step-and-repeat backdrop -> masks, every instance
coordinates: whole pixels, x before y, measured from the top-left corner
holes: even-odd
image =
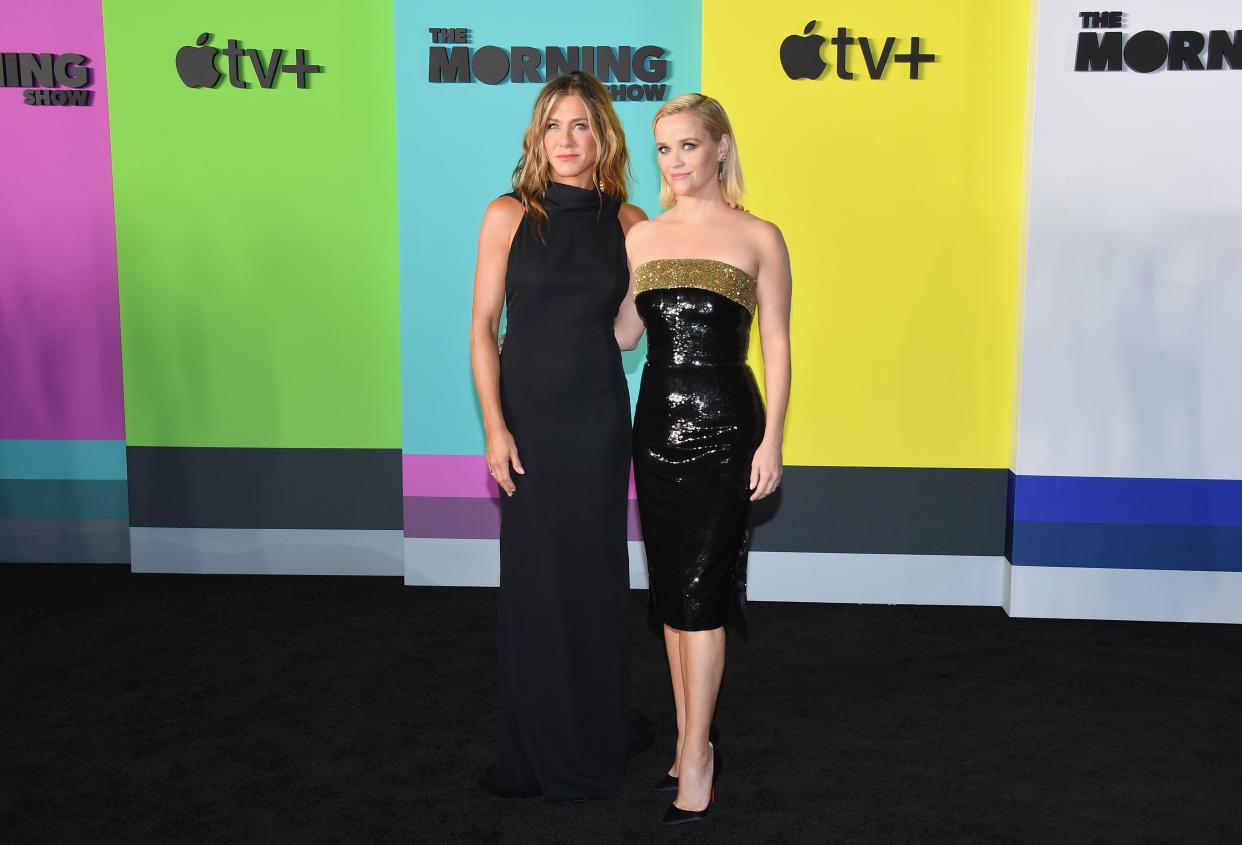
[[[1242,567],[1242,275],[1242,165],[1232,140],[1242,136],[1242,8],[1233,3],[1137,0],[1106,16],[1086,13],[1067,0],[1041,0],[1034,71],[1027,261],[1016,440],[1010,611],[1017,614],[1242,621],[1238,572]]]
[[[1060,0],[1007,4],[952,2],[633,3],[560,15],[479,0],[439,9],[407,2],[151,4],[112,0],[57,0],[6,14],[0,45],[0,560],[129,562],[138,571],[396,574],[410,584],[495,585],[499,516],[470,377],[467,341],[475,242],[485,204],[506,190],[538,85],[565,69],[588,69],[609,86],[633,155],[632,202],[659,213],[651,115],[673,95],[703,90],[730,110],[749,189],[746,208],[782,227],[794,262],[794,385],[786,438],[786,483],[757,510],[750,587],[754,599],[1004,605],[1011,615],[1242,621],[1242,411],[1235,366],[1242,357],[1242,199],[1231,141],[1242,127],[1242,15],[1225,0],[1134,0],[1118,10],[1086,11]],[[631,518],[632,584],[645,584],[640,528]],[[623,356],[633,399],[645,350]]]

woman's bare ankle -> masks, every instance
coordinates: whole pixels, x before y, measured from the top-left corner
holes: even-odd
[[[668,772],[670,776],[675,778],[679,776],[681,755],[682,751],[682,742],[679,736],[679,738],[676,745],[675,756],[674,760]]]
[[[677,762],[679,768],[687,767],[695,771],[705,770],[709,768],[713,761],[712,751],[710,745],[706,745],[700,750],[686,749],[679,751]]]

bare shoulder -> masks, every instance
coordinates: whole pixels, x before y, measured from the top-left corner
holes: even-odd
[[[504,195],[492,200],[486,208],[484,217],[485,221],[492,220],[498,223],[512,222],[516,224],[521,218],[524,213],[524,208],[521,202],[512,196]]]
[[[649,220],[646,212],[641,208],[630,203],[623,203],[619,210],[618,215],[624,225],[631,226]]]
[[[521,202],[511,196],[501,196],[488,203],[483,218],[480,236],[481,242],[493,243],[510,242],[517,231],[525,212],[524,207]]]
[[[746,236],[759,252],[763,253],[780,252],[785,250],[785,243],[782,232],[775,223],[746,213],[746,220],[741,224]]]
[[[659,226],[659,218],[647,218],[640,208],[641,217],[633,221],[626,230],[626,239],[627,247],[632,248],[636,244],[642,243],[649,238],[653,230]]]
[[[640,225],[648,219],[646,213],[638,206],[628,203],[623,203],[618,212],[618,218],[624,232],[628,236],[629,233],[635,226]]]
[[[756,215],[751,212],[735,208],[730,210],[733,218],[732,222],[743,230],[747,236],[761,240],[781,238],[780,230],[775,224]]]

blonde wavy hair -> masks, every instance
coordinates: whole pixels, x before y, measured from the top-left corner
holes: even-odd
[[[731,142],[730,149],[720,168],[719,177],[723,198],[727,203],[738,205],[744,194],[744,182],[738,154],[737,140],[726,112],[718,100],[700,93],[690,93],[675,97],[661,106],[654,116],[652,124],[653,129],[660,119],[671,115],[688,113],[698,117],[713,140],[718,143],[722,137],[727,135]],[[676,195],[665,179],[661,175],[660,203],[666,209],[676,203]]]
[[[544,200],[552,172],[544,144],[544,135],[549,116],[561,97],[578,95],[586,106],[589,128],[598,149],[593,183],[601,194],[625,203],[628,197],[627,182],[630,162],[624,134],[607,89],[594,77],[582,71],[574,71],[549,81],[539,92],[532,110],[531,120],[524,134],[522,154],[513,172],[512,184],[527,212],[538,226],[549,218]]]

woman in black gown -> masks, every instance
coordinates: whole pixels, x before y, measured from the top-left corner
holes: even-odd
[[[633,304],[617,320],[618,343],[627,349],[635,345],[646,324],[648,347],[633,432],[635,474],[654,610],[662,623],[677,716],[678,738],[674,765],[656,789],[677,790],[663,823],[676,824],[703,819],[713,798],[719,755],[709,736],[724,665],[726,620],[744,614],[750,503],[770,494],[780,482],[783,429],[790,382],[789,321],[791,280],[788,254],[779,229],[734,207],[743,194],[734,133],[720,103],[697,93],[671,99],[656,114],[654,124],[665,214],[634,226],[626,239],[632,277]],[[768,403],[766,415],[747,357],[752,317],[757,309]]]
[[[628,589],[626,507],[630,454],[629,398],[613,326],[629,282],[624,239],[627,227],[646,215],[625,202],[628,159],[622,131],[606,90],[596,79],[577,71],[549,82],[538,95],[514,177],[514,190],[489,204],[480,235],[471,336],[472,364],[486,431],[488,469],[502,487],[498,627],[500,707],[496,761],[480,784],[501,796],[573,799],[608,797],[618,789],[630,741]],[[508,309],[503,353],[498,353],[497,334],[502,304]]]

